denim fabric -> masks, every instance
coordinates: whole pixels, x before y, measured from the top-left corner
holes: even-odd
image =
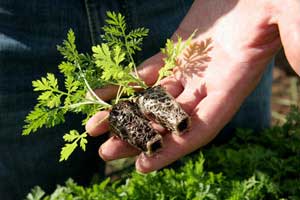
[[[81,116],[71,114],[69,118],[71,122],[52,129],[43,129],[32,135],[22,138],[21,133],[24,119],[27,113],[33,108],[37,94],[32,93],[31,81],[43,76],[48,72],[57,73],[57,65],[62,58],[56,50],[56,45],[62,42],[69,28],[73,29],[77,37],[77,45],[80,52],[89,52],[91,45],[99,42],[104,17],[107,10],[120,11],[124,13],[131,28],[144,26],[150,29],[149,37],[145,40],[143,52],[137,55],[137,59],[141,61],[158,52],[160,48],[164,46],[166,39],[171,36],[190,7],[192,0],[155,0],[151,1],[135,0],[121,0],[117,1],[105,0],[37,0],[26,1],[20,0],[0,0],[0,7],[0,136],[0,199],[23,199],[25,194],[35,185],[39,185],[48,191],[52,190],[56,184],[61,184],[69,177],[73,177],[76,181],[83,184],[88,182],[93,173],[103,174],[103,163],[97,155],[97,149],[102,139],[92,139],[86,153],[76,152],[68,162],[58,163],[60,149],[63,144],[62,133],[72,128],[84,130],[80,125]],[[242,125],[262,128],[269,125],[271,70],[268,70],[262,80],[260,85],[248,99],[229,126],[234,127]]]
[[[26,114],[33,108],[37,94],[32,93],[31,81],[46,75],[47,72],[58,73],[57,65],[62,58],[56,50],[56,45],[61,44],[69,29],[73,29],[77,37],[78,49],[83,52],[89,52],[92,44],[92,39],[97,37],[92,25],[104,23],[100,19],[95,17],[99,12],[100,2],[72,0],[32,0],[28,1],[18,0],[0,0],[0,7],[0,123],[0,199],[23,199],[33,186],[39,185],[48,191],[54,188],[56,184],[61,184],[70,176],[80,183],[87,184],[94,173],[104,174],[104,163],[98,156],[99,139],[92,139],[86,153],[78,151],[66,162],[59,163],[59,151],[63,144],[62,135],[68,130],[73,129],[85,130],[81,125],[81,116],[73,115],[67,116],[71,122],[52,129],[43,129],[29,136],[21,136],[22,128]],[[101,6],[101,10],[109,10],[112,5],[107,3],[106,7]]]
[[[213,142],[217,144],[223,143],[229,140],[233,136],[236,129],[238,128],[249,129],[253,130],[257,133],[266,128],[270,127],[271,123],[271,105],[272,83],[273,79],[272,77],[272,73],[274,65],[274,59],[268,64],[268,65],[264,73],[260,82],[256,88],[246,99],[243,103],[239,110],[235,115],[231,121],[226,125]],[[226,104],[223,105],[226,106]]]
[[[167,0],[163,1],[159,0],[154,0],[149,3],[149,1],[137,0],[129,0],[127,4],[123,6],[124,12],[131,26],[131,28],[144,27],[148,28],[150,30],[149,35],[144,41],[143,46],[143,51],[137,56],[137,60],[141,61],[151,56],[160,51],[160,48],[164,47],[166,40],[171,37],[188,11],[192,4],[193,0]]]

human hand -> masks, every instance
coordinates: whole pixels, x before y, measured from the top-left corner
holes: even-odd
[[[164,133],[164,147],[157,153],[150,157],[140,153],[136,161],[137,170],[144,173],[159,169],[206,144],[211,141],[232,117],[244,100],[257,85],[268,62],[280,48],[282,43],[289,61],[297,73],[300,74],[300,60],[297,56],[300,52],[299,42],[300,30],[300,2],[296,0],[290,0],[283,3],[276,0],[259,1],[235,0],[196,0],[185,18],[174,35],[178,34],[182,37],[186,38],[197,28],[197,34],[193,42],[199,42],[212,38],[212,48],[207,54],[211,59],[193,66],[197,73],[188,73],[179,66],[173,76],[164,79],[161,83],[176,99],[192,118],[192,125],[189,132],[180,136]],[[117,138],[113,136],[100,147],[99,154],[105,160],[112,160],[139,154],[139,151]],[[157,78],[156,74],[162,65],[161,54],[157,54],[144,62],[139,72],[140,76],[149,85],[153,84]],[[104,133],[108,127],[107,122],[94,126],[106,116],[109,112],[100,112],[91,118],[86,127],[89,133],[94,136]],[[103,99],[108,99],[115,93],[114,89],[107,88],[96,91]]]

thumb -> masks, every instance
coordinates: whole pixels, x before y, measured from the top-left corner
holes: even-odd
[[[281,2],[280,5],[280,10],[278,20],[278,25],[280,33],[280,35],[285,54],[288,60],[292,67],[299,76],[300,74],[300,14],[299,16],[300,10],[300,1],[296,1],[292,0],[294,1],[289,1]]]

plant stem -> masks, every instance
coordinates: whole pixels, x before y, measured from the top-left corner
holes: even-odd
[[[116,104],[117,104],[120,98],[121,94],[121,90],[122,86],[119,86],[118,89],[116,96],[116,101],[115,99]]]
[[[137,81],[143,88],[147,88],[143,82],[140,78],[138,74],[137,67],[134,60],[132,55],[129,49],[128,50],[128,45],[127,36],[125,32],[124,28],[121,28],[123,36],[124,36],[125,47],[127,52],[132,64],[133,64],[133,67],[135,75],[134,77]]]
[[[107,103],[98,97],[92,89],[89,84],[84,75],[84,73],[83,73],[81,68],[79,64],[76,62],[76,65],[80,71],[80,73],[88,90],[89,93],[90,91],[90,95],[91,93],[93,97],[94,96],[99,102],[100,103],[104,105],[105,106],[111,107],[111,105]]]
[[[84,102],[83,102],[72,104],[65,106],[64,107],[64,108],[69,107],[70,108],[74,108],[78,107],[82,105],[97,104],[103,105],[99,102],[97,101],[86,101]]]
[[[148,87],[139,77],[133,76],[133,77],[136,81],[137,82],[138,82],[140,87],[144,89],[147,89]]]
[[[59,93],[59,94],[68,96],[69,94],[65,92],[55,89],[52,89],[53,92]]]

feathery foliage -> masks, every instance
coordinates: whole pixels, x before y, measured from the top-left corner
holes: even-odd
[[[194,33],[192,33],[186,41],[182,41],[184,40],[179,36],[177,36],[177,41],[175,42],[168,38],[165,47],[166,48],[162,48],[161,51],[165,56],[164,61],[164,65],[159,71],[159,76],[155,84],[159,84],[160,80],[161,80],[165,77],[169,76],[172,74],[172,70],[177,66],[177,59],[190,44],[196,32],[195,30]]]
[[[299,109],[293,108],[287,119],[287,123],[281,127],[277,126],[267,129],[260,133],[255,133],[250,130],[239,130],[237,134],[226,144],[215,146],[211,146],[203,150],[181,160],[182,166],[174,169],[170,168],[144,175],[133,172],[124,176],[121,180],[115,181],[105,180],[87,187],[83,187],[70,180],[66,182],[65,186],[58,186],[54,193],[47,195],[38,187],[34,188],[27,197],[28,200],[32,197],[36,196],[35,200],[58,199],[83,199],[90,200],[119,199],[138,200],[142,199],[157,200],[175,199],[180,200],[200,199],[207,200],[266,200],[271,199],[296,200],[300,200],[300,161],[299,157],[300,153],[300,114]]]
[[[81,113],[87,117],[82,120],[83,124],[94,114],[98,111],[111,108],[111,105],[97,97],[93,90],[95,88],[101,87],[109,84],[118,85],[120,88],[117,101],[124,95],[134,95],[134,89],[129,84],[135,83],[141,87],[145,87],[144,83],[131,73],[135,70],[135,64],[132,56],[136,50],[140,50],[143,37],[147,35],[148,30],[143,28],[133,30],[127,35],[126,24],[123,16],[112,12],[108,12],[107,25],[104,27],[105,31],[105,38],[107,42],[92,47],[93,55],[79,53],[76,47],[75,40],[75,35],[73,30],[68,31],[67,39],[62,44],[56,47],[65,59],[57,66],[64,77],[64,88],[59,88],[58,80],[54,74],[48,73],[46,77],[41,78],[32,82],[34,91],[41,93],[37,98],[38,102],[33,110],[28,115],[25,120],[25,123],[22,135],[27,135],[34,132],[43,127],[49,128],[62,123],[65,121],[65,115],[70,112]],[[62,149],[60,161],[67,159],[77,146],[80,146],[82,150],[86,150],[87,136],[86,132],[79,134],[78,130],[73,130],[65,134],[63,138],[66,143]],[[87,93],[91,94],[91,98],[86,97]]]

